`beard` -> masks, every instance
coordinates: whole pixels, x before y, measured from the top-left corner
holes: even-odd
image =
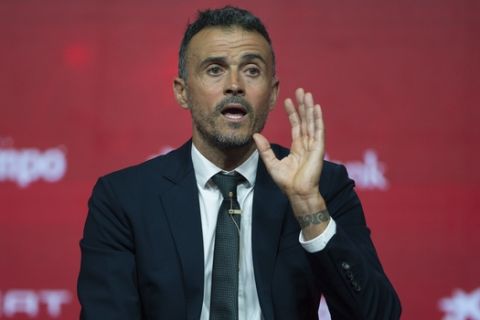
[[[262,112],[255,115],[252,107],[249,102],[242,97],[238,96],[228,96],[218,103],[215,107],[213,113],[209,114],[201,112],[202,108],[194,104],[190,105],[193,124],[198,132],[207,143],[217,148],[225,150],[239,148],[253,144],[253,133],[261,132],[265,124],[268,112]],[[238,104],[242,105],[246,112],[245,118],[247,116],[249,121],[240,123],[222,123],[222,112],[227,104]]]

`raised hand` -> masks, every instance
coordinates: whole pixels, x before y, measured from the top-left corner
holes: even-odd
[[[297,109],[291,99],[285,99],[285,109],[288,115],[291,126],[292,143],[289,155],[281,160],[277,159],[273,152],[267,139],[262,135],[257,133],[253,136],[261,157],[269,173],[275,182],[283,191],[289,199],[294,213],[303,228],[304,235],[313,237],[323,231],[329,219],[324,200],[319,191],[319,181],[323,163],[324,151],[324,127],[321,109],[319,104],[315,104],[311,93],[306,93],[300,88],[296,90]]]

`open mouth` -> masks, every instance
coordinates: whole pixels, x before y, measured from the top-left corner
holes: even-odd
[[[244,117],[247,113],[246,109],[240,104],[229,104],[223,108],[221,112],[224,117],[230,120],[237,121],[243,119]]]

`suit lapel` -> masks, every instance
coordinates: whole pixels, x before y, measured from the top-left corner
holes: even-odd
[[[285,213],[289,205],[287,200],[275,184],[268,173],[262,161],[259,160],[254,192],[252,220],[252,249],[254,269],[257,291],[264,319],[274,319],[271,285],[274,266],[283,221]]]
[[[169,181],[160,193],[159,197],[165,211],[182,266],[184,278],[184,286],[187,303],[187,319],[196,319],[200,316],[203,298],[204,262],[203,242],[198,193],[195,176],[191,159],[191,141],[170,155],[169,172],[163,177]],[[252,250],[255,278],[258,295],[264,319],[269,320],[274,320],[273,305],[271,287],[275,260],[285,214],[290,214],[288,201],[272,180],[261,160],[259,160],[254,192],[252,219]]]
[[[201,223],[199,203],[197,186],[190,153],[191,147],[191,143],[187,143],[172,155],[171,164],[172,170],[164,177],[171,182],[171,186],[159,195],[166,214],[181,263],[183,271],[184,280],[183,284],[187,302],[187,318],[192,319],[199,318],[201,311],[203,295],[204,264],[203,241]]]

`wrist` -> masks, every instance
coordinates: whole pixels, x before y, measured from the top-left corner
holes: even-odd
[[[309,214],[301,215],[296,217],[302,230],[303,235],[305,240],[310,240],[318,236],[323,233],[328,226],[331,219],[329,213],[327,209],[321,211]]]
[[[325,201],[317,189],[315,193],[301,195],[297,194],[293,195],[289,195],[290,204],[291,204],[293,212],[302,230],[305,239],[309,240],[314,238],[321,234],[325,230],[328,225],[330,218]]]
[[[302,194],[288,195],[289,201],[291,205],[293,212],[296,216],[301,216],[306,214],[310,214],[326,210],[327,208],[325,201],[318,190],[312,193],[306,194]]]

